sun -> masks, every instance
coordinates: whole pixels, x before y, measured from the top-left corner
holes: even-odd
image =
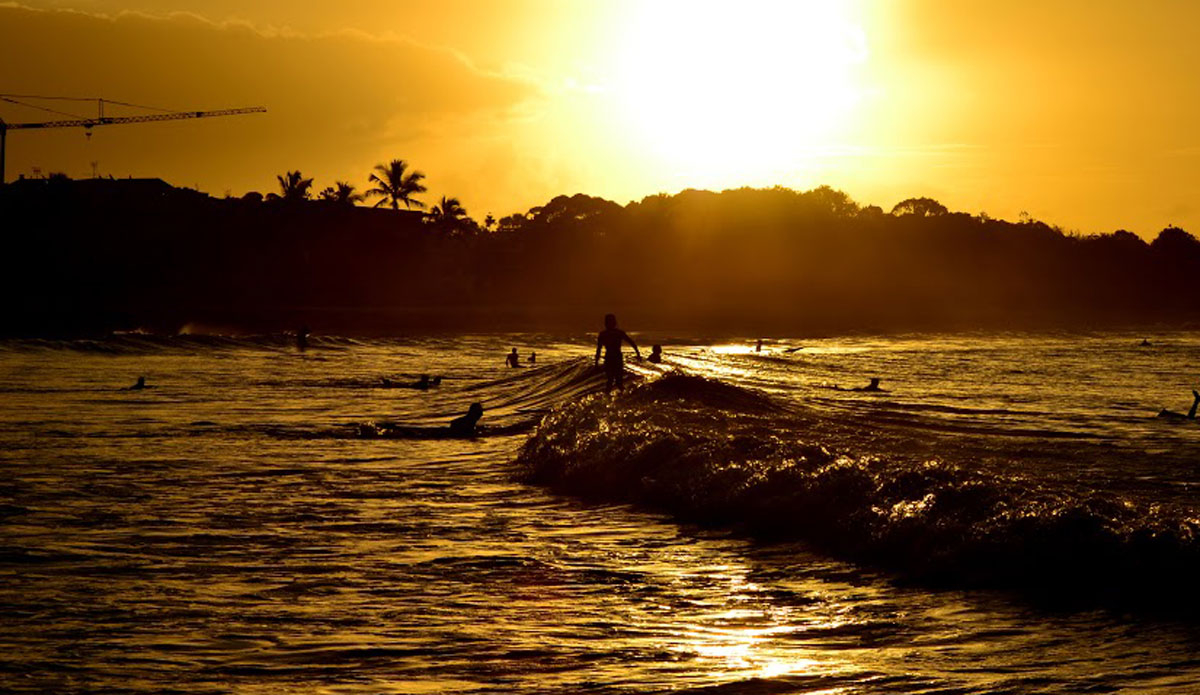
[[[843,0],[648,0],[636,5],[616,46],[616,86],[620,115],[630,134],[641,140],[641,149],[661,166],[699,183],[754,184],[789,179],[810,159],[834,144],[844,131],[864,93],[857,74],[867,55],[864,33],[853,20],[851,3]]]

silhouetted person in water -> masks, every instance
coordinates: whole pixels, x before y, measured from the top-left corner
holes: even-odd
[[[514,347],[506,358],[506,366],[513,368],[520,366],[518,353],[516,348]]]
[[[536,363],[536,352],[531,352],[530,356],[529,356],[528,361],[531,365]]]
[[[1147,339],[1144,338],[1141,342],[1139,346],[1140,347],[1152,347],[1152,343]]]
[[[127,390],[143,390],[149,387],[145,384],[145,376],[139,376],[136,383],[134,385],[127,387]]]
[[[622,342],[628,342],[634,349],[639,360],[641,356],[637,345],[625,332],[617,328],[617,321],[614,314],[607,314],[604,319],[605,329],[599,333],[594,363],[599,364],[602,349],[604,350],[605,366],[605,371],[607,378],[606,391],[611,390],[614,385],[619,389],[623,388],[623,379],[624,369],[621,348]]]
[[[1200,392],[1193,390],[1194,401],[1189,411],[1186,415],[1163,408],[1158,415],[1158,417],[1180,420],[1195,420],[1198,407],[1200,407]]]
[[[755,351],[757,352],[761,352],[763,344],[763,343],[762,339],[758,339],[756,343]]]
[[[423,374],[417,382],[413,384],[413,388],[424,390],[428,389],[431,385],[431,381],[429,375]]]
[[[310,333],[308,326],[304,325],[297,331],[296,338],[297,349],[304,350],[308,347],[308,337]]]
[[[471,404],[466,414],[451,421],[449,428],[451,436],[462,437],[468,437],[473,436],[476,432],[476,427],[483,414],[483,408],[480,402],[476,402]]]
[[[648,360],[652,363],[661,363],[662,359],[662,347],[658,344],[654,344],[652,347],[651,353],[648,357]]]

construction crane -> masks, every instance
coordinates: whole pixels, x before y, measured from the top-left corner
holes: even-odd
[[[85,128],[90,138],[92,127],[107,125],[129,124],[237,115],[266,112],[265,107],[251,107],[216,110],[188,111],[168,111],[160,109],[163,113],[129,116],[104,116],[104,103],[132,106],[137,106],[111,100],[95,99],[98,104],[98,114],[95,118],[79,117],[63,120],[39,122],[9,123],[0,118],[0,184],[5,183],[5,167],[7,131],[11,130],[80,127]],[[31,106],[16,99],[22,95],[0,95],[0,100],[24,106]],[[35,108],[65,115],[72,115],[35,106]],[[25,98],[49,98],[47,97],[21,97]],[[53,97],[57,99],[65,99],[62,97]]]

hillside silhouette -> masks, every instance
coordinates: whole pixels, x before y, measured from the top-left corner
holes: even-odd
[[[310,181],[294,171],[278,178],[283,195],[218,198],[152,180],[25,179],[0,187],[0,219],[4,220],[6,251],[0,260],[8,319],[0,331],[9,335],[72,335],[138,328],[172,331],[190,324],[272,331],[307,324],[319,331],[382,333],[419,330],[517,330],[577,327],[581,320],[616,310],[632,325],[680,330],[807,332],[838,330],[1093,327],[1200,321],[1200,242],[1182,229],[1166,228],[1149,244],[1128,231],[1080,237],[1031,219],[1011,222],[951,211],[930,198],[910,198],[889,211],[861,205],[828,186],[804,192],[782,188],[697,191],[652,196],[624,206],[588,195],[559,196],[527,212],[477,224],[455,198],[444,198],[427,213],[405,209],[423,186],[397,162],[378,169],[379,208],[359,207],[353,187],[341,182],[309,200]]]

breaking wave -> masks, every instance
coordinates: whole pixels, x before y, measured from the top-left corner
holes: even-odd
[[[867,456],[831,448],[815,434],[812,415],[750,390],[698,376],[674,372],[611,397],[599,393],[580,398],[547,414],[516,458],[522,479],[593,500],[628,502],[665,510],[689,522],[732,527],[762,538],[801,539],[837,556],[888,568],[923,584],[1014,589],[1089,603],[1159,605],[1200,614],[1193,583],[1200,566],[1200,522],[1194,509],[1146,502],[971,467],[905,456]]]

